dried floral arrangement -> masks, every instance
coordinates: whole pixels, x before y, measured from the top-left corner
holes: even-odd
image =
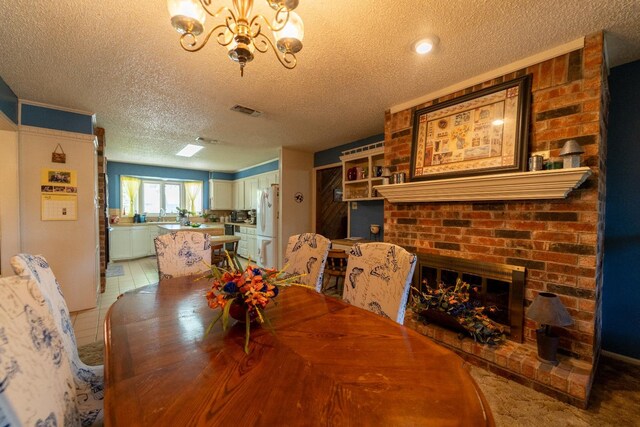
[[[411,309],[419,315],[423,321],[428,320],[430,312],[439,312],[439,314],[449,316],[453,319],[477,342],[495,345],[504,340],[504,327],[492,320],[486,315],[486,311],[495,311],[497,307],[487,307],[481,306],[478,300],[470,298],[470,285],[458,278],[455,286],[446,286],[442,283],[435,289],[428,287],[425,280],[425,292],[414,288],[412,299]]]

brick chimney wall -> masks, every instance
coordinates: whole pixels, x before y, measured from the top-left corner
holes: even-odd
[[[413,114],[418,109],[454,98],[528,74],[532,74],[532,102],[528,152],[550,150],[552,158],[559,157],[560,149],[568,139],[576,139],[584,149],[581,165],[591,167],[593,175],[564,200],[421,203],[392,204],[385,200],[385,241],[397,244],[417,253],[430,253],[476,260],[526,266],[525,306],[529,305],[539,291],[548,291],[558,294],[574,320],[574,326],[561,329],[560,352],[593,364],[597,359],[600,347],[602,267],[604,220],[606,138],[606,126],[609,98],[603,52],[603,33],[586,36],[584,48],[549,60],[394,114],[387,111],[385,117],[385,162],[393,172],[405,172],[409,177]],[[535,323],[525,320],[525,341],[535,345]]]

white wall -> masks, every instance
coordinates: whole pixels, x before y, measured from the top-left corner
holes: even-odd
[[[20,252],[20,225],[18,171],[18,138],[16,130],[0,130],[0,184],[0,228],[0,240],[1,276],[14,275],[10,265],[10,258]],[[11,124],[4,124],[0,129],[11,129]],[[1,116],[0,120],[5,120]]]
[[[311,220],[311,204],[312,200],[311,181],[313,170],[313,153],[301,152],[281,147],[280,160],[280,189],[279,252],[280,265],[283,260],[288,238],[293,235],[312,231]],[[303,201],[298,203],[295,198],[296,193],[302,193]]]
[[[97,209],[96,205],[97,183],[95,145],[95,136],[85,135],[22,126],[19,131],[20,223],[22,253],[41,254],[45,256],[62,287],[68,307],[72,311],[95,307],[99,281]],[[46,169],[67,169],[77,171],[78,191],[78,219],[74,221],[41,221],[41,170]],[[51,162],[51,155],[58,143],[63,147],[67,159],[65,164]]]

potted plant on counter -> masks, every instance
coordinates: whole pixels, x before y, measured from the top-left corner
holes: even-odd
[[[178,213],[177,220],[180,224],[186,226],[190,225],[189,215],[194,215],[194,213],[186,209],[183,209],[179,207],[176,208]]]

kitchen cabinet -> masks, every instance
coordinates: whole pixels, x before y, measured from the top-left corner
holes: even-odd
[[[234,184],[232,181],[216,180],[210,180],[210,209],[215,210],[230,210],[234,209],[233,199],[234,191]]]
[[[245,209],[249,210],[250,209],[257,209],[257,202],[258,178],[250,178],[245,180],[244,184],[245,188]]]
[[[245,182],[241,180],[238,181],[234,181],[233,186],[233,206],[235,210],[245,210]]]
[[[132,259],[132,250],[130,240],[130,231],[128,228],[120,227],[112,227],[109,236],[110,260]]]
[[[139,258],[155,254],[154,238],[159,235],[159,228],[154,225],[143,225],[141,226],[125,226],[113,227],[109,235],[110,242],[110,257],[113,261]]]
[[[131,254],[132,258],[137,258],[147,256],[149,251],[148,230],[147,231],[148,226],[143,226],[139,227],[131,227],[130,243],[131,245]]]
[[[383,141],[356,149],[343,152],[341,157],[343,173],[343,201],[379,200],[383,199],[373,187],[382,184],[384,178],[377,173],[384,165],[384,143]]]
[[[239,226],[239,233],[235,233],[242,239],[238,243],[238,255],[244,258],[253,260],[254,262],[257,258],[257,241],[255,233],[255,227],[249,227]]]

